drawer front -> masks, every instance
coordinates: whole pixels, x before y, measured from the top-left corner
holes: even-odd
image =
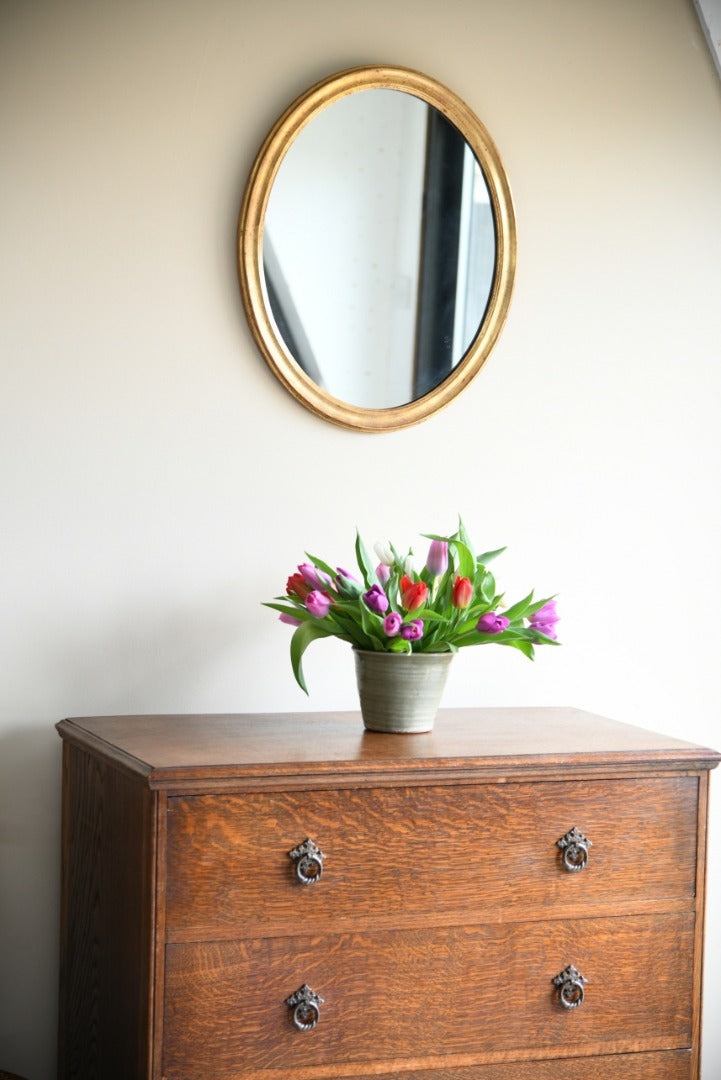
[[[386,916],[403,921],[445,911],[450,921],[482,920],[513,909],[562,912],[562,905],[614,904],[693,897],[695,885],[698,782],[694,776],[636,780],[548,782],[212,795],[169,799],[167,821],[168,874],[166,923],[169,940],[193,940],[244,934],[296,932],[301,927],[328,927],[328,920],[363,920]],[[299,883],[289,851],[310,837],[325,855],[322,877],[310,886]],[[590,841],[588,864],[579,872],[566,870],[556,841],[576,826]]]
[[[551,1061],[517,1061],[485,1066],[413,1071],[400,1074],[389,1073],[373,1074],[373,1080],[692,1080],[692,1054],[687,1050],[652,1053],[638,1053],[586,1058],[559,1059]],[[348,1080],[360,1080],[361,1074],[345,1074]]]
[[[378,1072],[373,1067],[372,1080],[693,1080],[692,1053],[688,1050],[619,1054],[590,1057],[546,1060],[510,1061],[496,1064],[453,1068],[444,1067],[397,1072]],[[312,1080],[315,1071],[299,1063],[282,1074],[275,1070],[249,1071],[245,1068],[213,1069],[213,1080],[268,1080],[276,1076],[286,1076],[290,1070],[294,1080]],[[369,1080],[368,1071],[357,1072],[353,1065],[333,1065],[332,1080]],[[183,1079],[195,1080],[194,1076],[183,1072]],[[167,1080],[180,1080],[172,1074],[165,1074]],[[198,1075],[207,1080],[207,1072]],[[328,1080],[330,1074],[326,1072],[323,1077]]]
[[[387,1072],[394,1076],[394,1068],[448,1068],[519,1055],[545,1057],[683,1048],[691,1046],[693,917],[687,913],[542,923],[534,922],[394,931],[366,932],[167,945],[163,1075],[186,1080],[203,1076],[209,1062],[221,1071],[304,1068],[308,1076],[340,1076],[366,1064],[388,1062]],[[323,999],[318,1026],[312,1031],[296,1031],[286,999],[306,983]],[[583,1005],[569,1010],[560,1005],[552,979],[572,963],[587,981]]]

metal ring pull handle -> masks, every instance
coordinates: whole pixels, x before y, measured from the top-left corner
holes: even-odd
[[[306,983],[286,999],[285,1004],[292,1010],[292,1020],[295,1027],[300,1031],[309,1031],[315,1028],[320,1018],[320,1005],[324,1003],[324,999],[314,992],[308,985]]]
[[[298,881],[304,885],[312,885],[322,878],[324,854],[311,839],[306,839],[303,843],[291,850],[288,854],[295,864],[295,871]]]
[[[579,1007],[583,1004],[585,991],[583,986],[587,985],[587,981],[573,965],[568,966],[552,980],[557,989],[560,1003],[565,1009],[574,1009]]]
[[[588,850],[592,844],[575,826],[555,843],[563,851],[563,865],[567,871],[576,872],[583,870],[588,862]]]

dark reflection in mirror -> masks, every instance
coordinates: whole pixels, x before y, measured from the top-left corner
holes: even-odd
[[[344,97],[313,117],[288,148],[270,192],[263,233],[263,263],[266,298],[278,334],[295,361],[319,387],[336,398],[362,408],[387,409],[416,400],[444,381],[464,356],[483,322],[492,288],[496,258],[495,226],[488,189],[479,163],[458,129],[439,111],[413,95],[398,91],[373,88]]]

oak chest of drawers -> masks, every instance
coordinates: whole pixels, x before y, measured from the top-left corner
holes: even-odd
[[[63,721],[63,869],[59,1054],[62,1079],[257,1080],[352,1078],[431,1080],[693,1080],[699,1071],[706,813],[709,771],[720,761],[716,752],[571,709],[442,710],[433,733],[411,736],[365,733],[358,714],[106,717]]]

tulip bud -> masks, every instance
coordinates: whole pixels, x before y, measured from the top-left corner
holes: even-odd
[[[292,626],[297,627],[302,624],[302,620],[298,618],[287,613],[283,612],[279,614],[279,620],[284,623]]]
[[[446,571],[448,564],[448,543],[445,541],[433,540],[430,545],[426,563],[426,568],[431,575],[435,577],[439,577]]]
[[[328,613],[331,603],[330,597],[317,590],[313,590],[309,594],[305,601],[307,609],[312,616],[316,618],[324,618]]]
[[[354,599],[362,593],[363,589],[363,585],[352,575],[341,567],[337,567],[338,572],[335,579],[335,585],[338,592],[342,597],[349,599]]]
[[[407,641],[412,641],[419,640],[423,635],[424,624],[422,619],[415,619],[404,625],[401,631],[401,637]]]
[[[529,624],[531,628],[545,635],[553,640],[557,640],[556,627],[559,620],[556,610],[556,600],[551,600],[536,612],[529,617]]]
[[[298,565],[298,570],[311,589],[322,590],[332,583],[327,574],[319,570],[310,563],[303,563]]]
[[[393,564],[394,560],[393,554],[389,544],[377,540],[374,545],[374,549],[380,561],[389,567]]]
[[[411,582],[405,577],[401,580],[402,604],[406,611],[414,611],[421,607],[425,604],[428,594],[428,587],[423,581]]]
[[[387,611],[389,604],[388,598],[382,588],[378,585],[374,584],[368,591],[363,594],[363,600],[370,609],[377,614],[383,614]]]
[[[382,585],[386,585],[390,578],[391,575],[390,566],[382,562],[376,567],[375,573]]]
[[[465,609],[470,605],[473,595],[473,586],[470,580],[466,577],[457,576],[454,584],[452,596],[452,603],[455,608],[460,609]]]
[[[504,616],[500,616],[493,612],[488,612],[480,617],[476,627],[479,632],[493,635],[502,633],[510,624],[509,619]]]

